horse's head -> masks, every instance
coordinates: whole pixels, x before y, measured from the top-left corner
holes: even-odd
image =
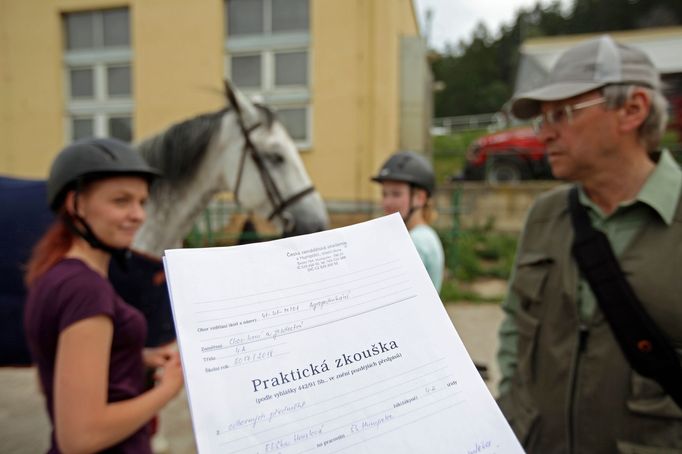
[[[223,119],[223,128],[218,140],[225,143],[235,141],[234,134],[240,134],[242,139],[239,153],[229,153],[226,180],[237,202],[245,209],[256,212],[272,221],[287,236],[309,233],[326,229],[328,224],[327,212],[321,197],[314,187],[305,169],[297,148],[285,129],[272,112],[265,106],[255,105],[226,82],[226,91],[234,115],[226,115]]]
[[[153,168],[160,169],[164,177],[152,186],[147,206],[148,218],[138,233],[134,245],[136,249],[160,256],[164,249],[177,246],[217,192],[228,190],[233,192],[238,203],[244,208],[270,218],[285,236],[314,232],[327,228],[328,218],[323,201],[312,185],[293,142],[283,127],[266,107],[252,105],[242,94],[229,88],[231,107],[201,115],[176,124],[164,131],[138,144],[137,148]]]

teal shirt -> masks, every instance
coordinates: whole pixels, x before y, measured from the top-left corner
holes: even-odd
[[[616,256],[620,256],[635,235],[644,224],[659,216],[667,225],[671,224],[678,202],[679,195],[682,188],[682,171],[669,153],[664,151],[653,171],[634,199],[620,204],[612,214],[606,216],[600,208],[590,200],[580,188],[580,202],[587,207],[593,226],[605,233]],[[517,341],[518,333],[514,318],[519,302],[518,296],[510,288],[502,307],[505,312],[505,317],[500,327],[499,334],[500,346],[497,357],[501,375],[498,393],[502,394],[509,389],[516,366]],[[593,316],[597,303],[596,299],[589,285],[580,277],[578,284],[578,310],[582,320],[588,320]]]
[[[420,224],[412,229],[409,233],[425,267],[437,291],[440,292],[443,278],[444,258],[444,253],[442,245],[438,236],[434,229],[429,226],[424,224]]]

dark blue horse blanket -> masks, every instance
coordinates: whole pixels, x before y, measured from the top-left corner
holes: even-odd
[[[0,366],[19,365],[31,365],[31,359],[26,343],[23,326],[23,309],[26,291],[23,281],[23,272],[33,246],[53,221],[53,216],[46,203],[46,181],[16,179],[0,176]],[[110,269],[110,280],[123,299],[143,312],[148,322],[147,346],[152,347],[167,343],[175,339],[175,334],[168,293],[161,261],[134,253],[125,271],[113,260]]]

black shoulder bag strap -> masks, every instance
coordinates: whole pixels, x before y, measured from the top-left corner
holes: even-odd
[[[625,277],[610,246],[608,239],[604,233],[593,228],[586,209],[579,202],[577,186],[569,191],[569,207],[575,234],[572,251],[580,269],[595,295],[599,305],[623,353],[632,368],[641,375],[657,381],[667,394],[671,396],[678,406],[682,408],[682,369],[677,353],[644,309]]]

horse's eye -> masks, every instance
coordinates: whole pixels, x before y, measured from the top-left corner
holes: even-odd
[[[266,152],[264,153],[263,154],[264,158],[274,165],[280,165],[280,164],[284,163],[285,159],[284,159],[283,155],[277,152]]]

